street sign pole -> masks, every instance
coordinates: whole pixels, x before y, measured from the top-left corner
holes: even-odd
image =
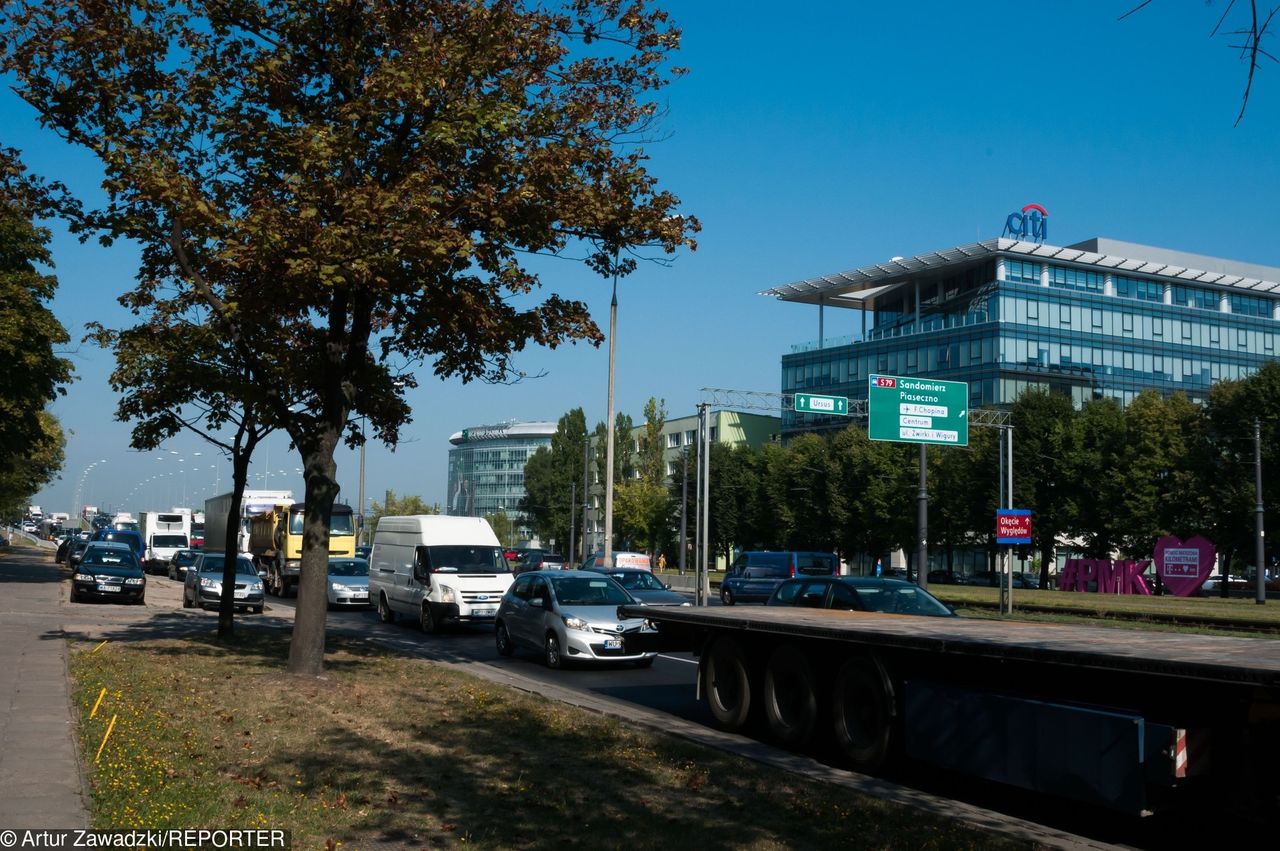
[[[928,522],[927,463],[927,446],[923,443],[919,443],[919,484],[917,502],[918,547],[917,560],[917,585],[923,589],[927,589],[928,583],[928,570],[927,566],[928,552],[927,542]]]

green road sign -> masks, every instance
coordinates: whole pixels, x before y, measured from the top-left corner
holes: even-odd
[[[868,437],[873,440],[966,446],[968,442],[968,383],[873,374],[869,376],[868,411]]]
[[[845,416],[849,414],[848,397],[797,393],[794,396],[794,411],[799,412],[827,414]]]

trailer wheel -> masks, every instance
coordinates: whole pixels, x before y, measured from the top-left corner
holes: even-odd
[[[393,624],[396,619],[396,614],[389,606],[385,593],[381,593],[378,600],[377,609],[379,617],[382,623],[387,624]]]
[[[745,656],[739,643],[734,638],[720,638],[714,642],[709,652],[705,667],[705,690],[712,715],[720,726],[731,731],[738,731],[745,727],[749,716],[751,701],[750,679]]]
[[[765,670],[763,698],[765,714],[770,730],[786,747],[799,747],[806,743],[812,735],[818,716],[817,686],[811,665],[805,655],[793,644],[786,644],[777,648],[770,657]]]
[[[877,770],[885,761],[891,745],[893,721],[893,691],[887,675],[879,662],[871,656],[847,660],[837,674],[833,688],[832,710],[835,738],[840,749],[857,770],[870,772]]]

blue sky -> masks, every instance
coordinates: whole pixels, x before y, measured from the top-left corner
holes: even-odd
[[[617,408],[638,418],[648,397],[664,398],[669,417],[692,413],[704,387],[773,391],[779,388],[781,354],[817,336],[817,312],[756,295],[777,284],[998,236],[1008,213],[1034,201],[1049,209],[1051,244],[1064,245],[1097,235],[1280,267],[1275,200],[1280,193],[1280,159],[1274,154],[1280,113],[1280,79],[1275,64],[1262,68],[1243,124],[1233,128],[1247,70],[1225,36],[1208,37],[1222,6],[1160,0],[1126,20],[1117,21],[1137,0],[1060,3],[778,3],[671,0],[666,5],[685,34],[678,62],[691,70],[667,90],[662,140],[649,146],[652,170],[704,224],[699,249],[666,267],[647,263],[619,285]],[[524,353],[516,366],[543,377],[509,387],[435,380],[426,370],[410,399],[415,414],[395,452],[372,442],[367,451],[366,493],[379,496],[387,489],[445,503],[448,436],[461,428],[512,420],[552,420],[580,405],[592,423],[605,418],[608,349],[578,346]],[[78,489],[82,502],[132,511],[198,502],[228,481],[229,465],[195,437],[177,437],[162,452],[140,453],[128,449],[128,424],[115,422],[110,353],[82,345],[73,353],[78,379],[52,408],[69,431],[66,470],[35,499],[47,511],[71,511]],[[118,326],[131,320],[115,299],[132,285],[137,255],[127,246],[80,245],[55,226],[54,253],[61,287],[52,307],[77,341],[90,319]],[[92,160],[35,129],[29,110],[7,90],[0,94],[0,144],[19,146],[32,170],[64,180],[88,198],[97,197],[98,172]],[[544,278],[547,290],[586,300],[603,329],[608,327],[609,284],[567,263],[551,263]],[[297,455],[276,435],[256,462],[254,486],[289,487],[302,494]],[[357,502],[359,464],[345,448],[337,459],[345,499]],[[852,333],[858,316],[827,313],[827,336]]]

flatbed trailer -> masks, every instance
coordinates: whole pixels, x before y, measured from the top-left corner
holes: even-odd
[[[872,773],[897,756],[1138,815],[1187,799],[1211,796],[1253,815],[1275,821],[1280,800],[1280,641],[1027,622],[765,607],[708,608],[623,606],[618,613],[647,618],[658,625],[658,649],[691,651],[698,656],[698,692],[721,727],[739,732],[759,725],[784,746],[803,749],[826,736],[850,767]]]

